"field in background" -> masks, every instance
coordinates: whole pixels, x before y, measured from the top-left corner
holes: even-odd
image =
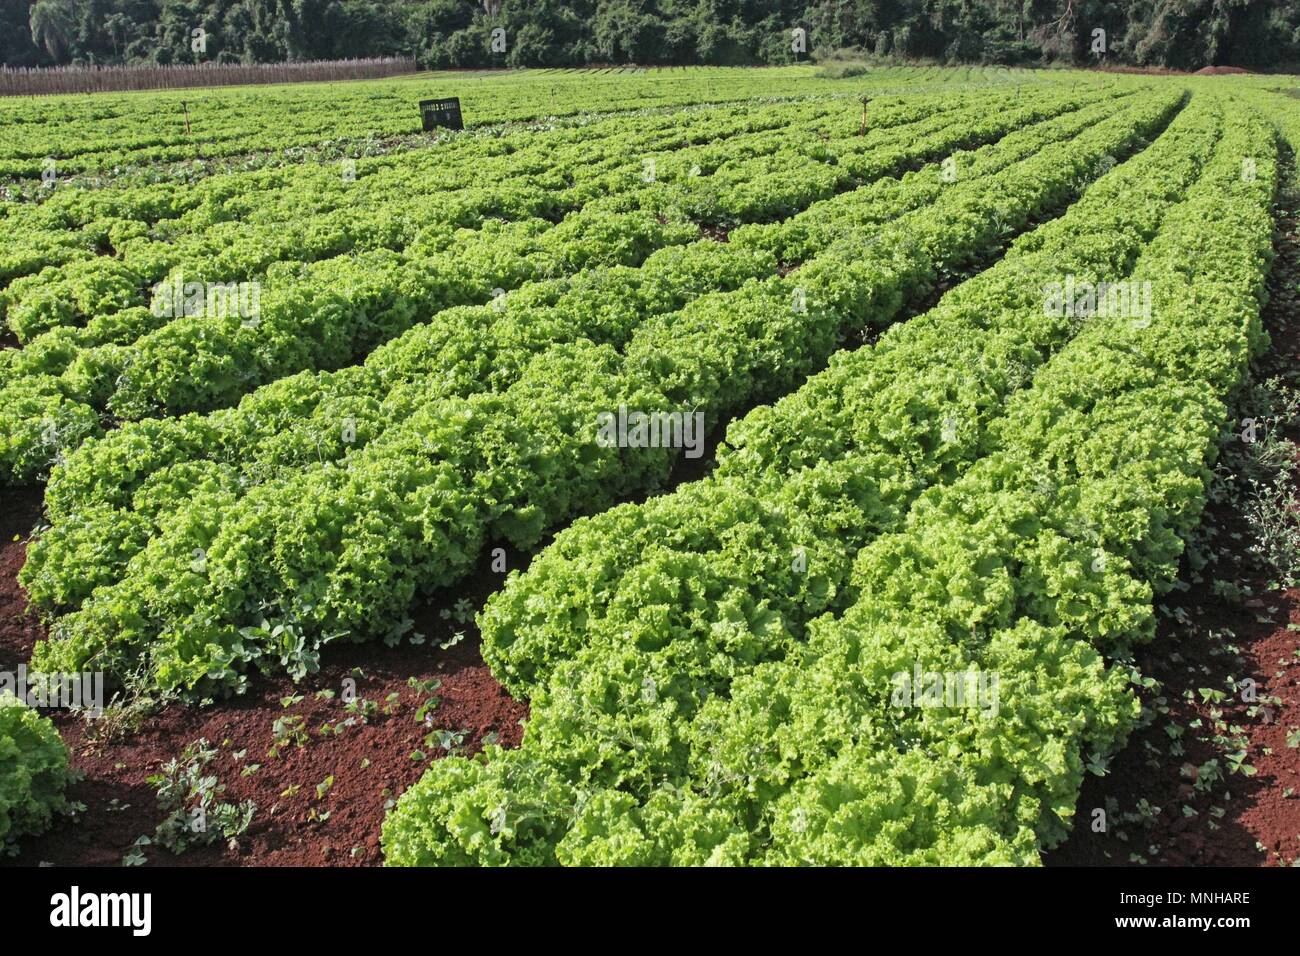
[[[752,99],[796,97],[863,91],[914,90],[962,84],[1042,82],[1027,71],[975,67],[953,70],[934,68],[885,69],[843,83],[819,80],[813,67],[756,68],[659,68],[629,71],[614,69],[425,73],[399,78],[355,82],[147,92],[0,101],[0,179],[37,180],[51,161],[59,177],[112,170],[117,175],[139,171],[147,178],[152,170],[179,162],[252,161],[271,152],[279,162],[291,162],[327,149],[333,155],[366,155],[393,140],[420,132],[419,99],[459,96],[468,128],[477,129],[505,122],[532,122],[614,111],[630,111]],[[428,145],[427,137],[403,145]]]

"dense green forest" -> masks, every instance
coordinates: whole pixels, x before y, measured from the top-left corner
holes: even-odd
[[[278,61],[395,55],[413,56],[432,67],[524,66],[598,63],[715,64],[781,63],[826,56],[838,50],[949,62],[1033,63],[1097,61],[1185,69],[1228,64],[1260,70],[1300,63],[1300,4],[1292,0],[733,0],[0,0],[0,62],[13,65]],[[797,49],[794,28],[806,30],[806,49]]]

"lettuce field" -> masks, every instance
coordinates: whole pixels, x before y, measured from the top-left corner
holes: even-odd
[[[879,66],[847,76],[797,67],[466,71],[337,83],[0,99],[0,844],[18,864],[495,866],[1291,864],[1300,858],[1300,458],[1300,239],[1300,84],[1291,76],[1204,76],[966,67]],[[420,99],[457,97],[465,129],[421,128]]]

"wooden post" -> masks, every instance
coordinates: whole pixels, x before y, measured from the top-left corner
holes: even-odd
[[[867,130],[868,118],[868,110],[869,98],[864,96],[862,100],[863,110],[859,134],[864,136]]]
[[[190,122],[188,114],[187,103],[186,101],[180,101],[184,112],[186,136],[189,136],[191,131],[190,128]]]

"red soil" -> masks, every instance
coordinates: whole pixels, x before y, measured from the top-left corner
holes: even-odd
[[[256,678],[246,695],[200,708],[173,704],[145,720],[139,730],[118,741],[96,742],[89,733],[95,725],[65,712],[49,710],[84,777],[69,793],[87,809],[43,836],[26,839],[14,864],[118,865],[140,835],[151,835],[164,815],[146,778],[200,737],[221,749],[209,768],[227,788],[221,800],[256,802],[255,820],[233,850],[222,845],[195,848],[178,857],[159,847],[144,848],[150,865],[374,865],[382,862],[378,836],[387,805],[418,779],[428,762],[447,753],[425,737],[438,729],[464,733],[459,752],[475,753],[487,734],[495,734],[503,745],[518,745],[528,708],[508,697],[480,659],[475,628],[443,620],[436,605],[415,612],[416,628],[429,639],[421,646],[345,645],[325,652],[320,672],[295,685],[288,678]],[[14,579],[25,558],[24,536],[41,515],[39,489],[10,497],[0,518],[0,669],[12,670],[27,658],[44,628],[27,612],[25,596]],[[381,712],[336,734],[322,734],[321,725],[346,720],[341,690],[348,677],[355,681],[357,696],[377,704]],[[278,757],[269,757],[276,719],[301,716],[309,738],[305,745],[283,748]],[[417,723],[414,716],[431,694],[408,685],[408,678],[440,682],[428,723]],[[477,588],[485,594],[500,583],[500,575],[486,575]],[[445,650],[438,646],[461,629],[463,640]],[[333,784],[318,798],[317,788],[332,776]],[[333,699],[317,698],[317,690],[334,690]],[[261,768],[246,777],[241,771],[255,763]],[[481,593],[465,593],[477,606]]]
[[[1234,606],[1200,591],[1171,597],[1163,606],[1182,609],[1187,620],[1164,619],[1158,638],[1135,661],[1142,673],[1160,681],[1160,691],[1144,695],[1145,702],[1156,707],[1160,696],[1168,709],[1150,726],[1134,735],[1125,750],[1111,762],[1106,777],[1087,776],[1077,807],[1075,829],[1065,844],[1043,857],[1047,865],[1118,865],[1141,861],[1163,865],[1288,865],[1300,856],[1300,751],[1286,745],[1287,734],[1300,725],[1300,634],[1287,629],[1288,622],[1300,629],[1300,591],[1290,590]],[[1236,728],[1245,740],[1245,763],[1256,769],[1253,776],[1230,772],[1223,747],[1213,743],[1215,734],[1233,735]],[[1229,690],[1231,677],[1241,682],[1248,677],[1258,682],[1258,699],[1280,698],[1280,704],[1250,705]],[[1220,690],[1229,695],[1221,703],[1209,704],[1199,694],[1201,688]],[[1217,760],[1221,778],[1209,785],[1201,778],[1210,760]],[[1093,832],[1094,810],[1107,810],[1107,832]],[[1181,753],[1176,747],[1171,732],[1180,733]],[[1214,637],[1226,629],[1236,638]],[[1240,649],[1239,655],[1227,649],[1229,643]]]

